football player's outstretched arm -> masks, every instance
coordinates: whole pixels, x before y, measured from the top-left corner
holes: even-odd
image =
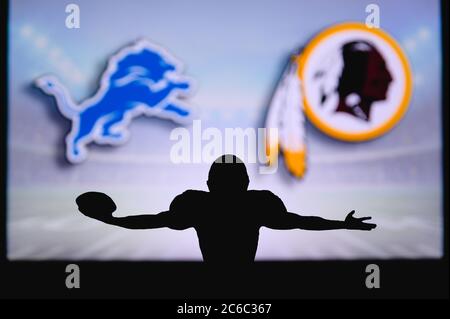
[[[115,217],[111,215],[110,218],[105,219],[101,219],[97,218],[99,220],[111,225],[113,225],[129,229],[146,229],[161,228],[166,227],[176,229],[171,225],[175,224],[170,221],[170,211],[166,211],[157,214],[141,215],[135,215],[123,217]]]
[[[110,197],[105,194],[96,192],[90,192],[80,195],[76,200],[79,211],[86,216],[103,222],[108,224],[130,229],[148,229],[168,227],[168,228],[180,230],[190,227],[181,220],[177,220],[177,217],[169,211],[165,211],[157,214],[149,215],[137,215],[122,217],[115,217],[111,214],[116,210],[116,206]]]
[[[303,216],[293,213],[288,212],[281,199],[269,191],[261,194],[265,198],[261,198],[262,206],[261,210],[265,212],[262,226],[274,229],[294,229],[317,230],[349,229],[358,230],[371,230],[377,226],[374,224],[363,222],[372,218],[370,217],[365,217],[357,218],[353,216],[356,211],[351,211],[344,220],[330,220],[315,216]]]
[[[277,214],[272,218],[271,218],[266,226],[273,229],[294,229],[317,230],[349,229],[354,230],[364,230],[368,231],[375,228],[377,224],[367,223],[363,222],[372,218],[370,217],[365,217],[357,218],[353,216],[356,211],[351,211],[343,221],[337,220],[329,220],[315,216],[303,216],[287,212],[281,214]]]

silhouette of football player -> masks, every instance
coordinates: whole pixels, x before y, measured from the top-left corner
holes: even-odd
[[[114,203],[106,194],[95,192],[89,192],[81,195],[76,199],[80,212],[87,216],[109,224],[131,229],[149,229],[166,227],[176,230],[182,230],[193,227],[197,233],[202,254],[205,262],[214,263],[248,263],[254,261],[257,248],[260,228],[265,227],[281,230],[288,229],[322,230],[341,229],[368,230],[375,228],[376,224],[364,223],[372,217],[354,218],[354,210],[348,214],[344,221],[328,220],[318,217],[302,216],[288,212],[281,199],[268,190],[247,190],[249,180],[245,165],[240,159],[233,155],[223,155],[214,162],[210,169],[207,184],[210,191],[188,190],[175,197],[170,206],[169,210],[153,215],[140,215],[124,217],[113,217],[112,213],[117,208]]]
[[[354,41],[345,44],[342,49],[343,64],[344,64],[337,88],[339,99],[335,112],[344,112],[365,121],[370,121],[370,115],[373,102],[385,100],[389,86],[393,79],[387,67],[384,59],[377,49],[371,43],[364,41]]]

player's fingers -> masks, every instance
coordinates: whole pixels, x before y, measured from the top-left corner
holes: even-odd
[[[358,218],[359,221],[363,221],[372,219],[372,217],[361,217],[363,218]]]
[[[349,217],[353,217],[353,216],[355,212],[355,210],[352,210],[349,214],[348,212],[347,219]]]
[[[366,230],[371,230],[375,228],[376,228],[377,225],[375,224],[369,223],[364,224],[365,227],[363,228]]]

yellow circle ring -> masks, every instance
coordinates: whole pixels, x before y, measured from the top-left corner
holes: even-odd
[[[343,23],[331,27],[318,34],[307,46],[304,51],[297,57],[298,69],[298,74],[301,80],[302,91],[304,92],[304,67],[308,59],[317,46],[325,39],[332,35],[342,31],[359,30],[372,33],[386,41],[394,50],[400,59],[405,75],[405,86],[404,95],[396,111],[390,119],[380,126],[368,131],[360,133],[351,133],[334,128],[322,120],[313,110],[304,93],[304,104],[305,112],[310,121],[318,128],[325,133],[335,138],[346,141],[353,142],[357,142],[364,141],[376,138],[384,134],[394,127],[406,112],[411,97],[412,89],[412,77],[410,67],[405,54],[393,38],[379,29],[374,28],[370,29],[361,23]]]

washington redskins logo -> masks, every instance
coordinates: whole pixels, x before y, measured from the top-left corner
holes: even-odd
[[[305,114],[314,125],[329,136],[346,141],[366,141],[380,136],[386,133],[398,123],[407,110],[411,93],[412,81],[410,68],[405,55],[394,39],[380,29],[369,28],[359,23],[345,23],[330,27],[317,35],[297,58],[298,72],[301,81]]]
[[[265,145],[269,164],[276,162],[279,152],[283,156],[288,171],[297,178],[303,178],[307,168],[307,157],[305,117],[316,127],[331,137],[348,142],[362,142],[382,136],[395,126],[401,119],[408,108],[412,87],[411,71],[405,55],[393,38],[380,29],[369,28],[360,23],[343,23],[325,29],[310,41],[305,48],[291,58],[273,94],[266,117],[265,127],[269,129],[278,128],[279,135],[268,134]]]

